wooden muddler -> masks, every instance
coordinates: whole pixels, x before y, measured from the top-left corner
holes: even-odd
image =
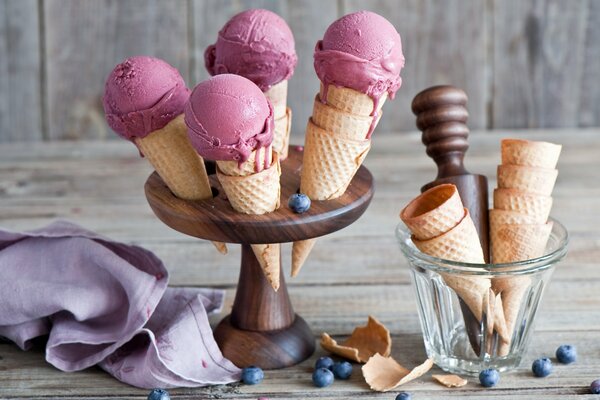
[[[488,187],[487,178],[482,175],[471,174],[464,168],[464,156],[469,146],[467,141],[469,130],[466,124],[468,113],[466,108],[467,96],[463,90],[447,85],[431,87],[417,94],[412,103],[412,111],[417,117],[416,125],[422,132],[422,141],[426,148],[427,155],[433,158],[438,168],[438,173],[436,179],[422,187],[423,191],[440,184],[450,183],[456,185],[464,206],[468,209],[477,230],[484,256],[485,261],[489,263],[488,210]],[[482,350],[480,344],[481,324],[461,298],[460,303],[470,343],[476,354],[480,355]]]

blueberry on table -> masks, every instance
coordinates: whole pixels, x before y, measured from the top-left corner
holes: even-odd
[[[332,358],[325,356],[323,356],[318,359],[315,364],[315,369],[324,368],[331,370],[333,368],[334,362]]]
[[[344,380],[349,379],[352,373],[353,366],[348,362],[346,361],[340,361],[342,362],[338,362],[333,365],[332,371],[335,377],[336,378]]]
[[[296,193],[291,195],[288,201],[288,205],[293,212],[298,213],[303,213],[309,210],[311,205],[311,201],[309,197],[304,194],[300,193]]]
[[[163,389],[153,389],[150,393],[147,398],[147,400],[170,400],[170,397],[169,392]]]
[[[532,365],[532,370],[533,374],[537,377],[545,377],[551,374],[553,368],[551,360],[548,358],[541,358],[534,361]]]
[[[264,377],[264,373],[262,369],[258,367],[254,366],[250,366],[242,369],[242,379],[243,383],[250,385],[254,385],[260,383]]]
[[[556,357],[559,362],[563,364],[568,364],[572,363],[576,361],[577,357],[576,347],[572,345],[562,345],[557,348],[556,353]]]
[[[597,379],[592,382],[590,386],[590,392],[593,394],[600,394],[600,379]]]
[[[495,386],[498,382],[500,377],[498,370],[494,369],[485,369],[480,372],[479,376],[480,384],[485,387],[491,387]]]
[[[312,378],[313,384],[317,387],[321,388],[329,386],[333,383],[334,379],[333,372],[326,368],[317,368],[313,373]]]
[[[407,392],[401,392],[396,396],[395,400],[411,400],[412,398],[411,394]]]

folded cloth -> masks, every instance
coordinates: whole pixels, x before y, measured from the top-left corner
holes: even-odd
[[[225,294],[221,289],[167,288],[168,274],[163,264],[153,253],[140,247],[118,243],[65,221],[57,221],[46,227],[35,231],[19,233],[0,230],[0,335],[12,341],[26,351],[34,338],[48,334],[45,359],[57,368],[67,372],[81,370],[96,364],[121,381],[142,388],[194,387],[239,381],[241,371],[223,356],[214,340],[206,313],[220,312]]]

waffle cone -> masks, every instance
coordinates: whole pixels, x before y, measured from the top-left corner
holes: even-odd
[[[280,165],[276,152],[270,167],[258,173],[246,176],[229,176],[220,171],[219,161],[217,164],[217,176],[232,206],[236,211],[247,214],[262,214],[271,212],[278,208],[280,203]]]
[[[495,224],[490,233],[492,253],[492,259],[495,264],[523,261],[530,259],[539,257],[543,255],[552,227],[552,221],[545,224]]]
[[[198,200],[212,197],[212,192],[203,161],[190,144],[187,134],[187,128],[182,114],[174,119],[161,129],[152,132],[144,138],[136,138],[135,143],[141,152],[149,161],[170,189],[177,197],[188,200]]]
[[[265,97],[270,101],[273,107],[275,119],[283,118],[286,114],[287,104],[288,82],[287,80],[284,80],[272,86],[271,88],[264,92]]]
[[[496,226],[507,224],[534,224],[536,223],[535,219],[531,216],[514,211],[494,209],[489,209],[489,218],[490,232],[494,230]]]
[[[538,194],[546,196],[550,196],[554,187],[558,173],[557,169],[551,169],[514,165],[507,165],[503,164],[498,166],[497,171],[498,188],[508,188],[517,189],[526,192]]]
[[[334,132],[326,131],[316,125],[309,119],[307,127],[301,176],[301,192],[307,195],[313,200],[328,200],[336,198],[343,194],[366,156],[370,148],[370,140],[354,140],[338,137]]]
[[[340,110],[328,104],[324,104],[321,99],[318,93],[314,100],[312,116],[312,120],[314,124],[329,132],[335,132],[336,135],[356,140],[365,140],[371,126],[374,117],[348,113]],[[379,113],[377,118],[381,118],[381,113]]]
[[[320,89],[320,99],[326,99],[327,104],[341,111],[352,114],[362,116],[370,116],[375,114],[374,111],[380,111],[387,98],[387,92],[384,93],[377,105],[377,110],[374,110],[374,103],[372,98],[366,94],[346,87],[337,87],[332,84],[327,86],[327,92],[325,95],[325,85],[321,84]]]
[[[505,139],[501,141],[502,164],[507,164],[527,166],[550,169],[555,169],[561,150],[562,146],[556,144],[545,142],[533,141],[514,139]]]
[[[317,239],[305,239],[307,240],[297,241],[293,243],[292,252],[292,266],[291,277],[296,277],[303,265],[315,244]]]
[[[274,121],[274,135],[272,144],[273,150],[278,153],[280,157],[280,162],[286,159],[288,155],[289,142],[290,136],[292,116],[292,112],[290,108],[287,108],[284,116],[279,118]]]
[[[252,244],[251,247],[261,267],[266,278],[269,282],[274,290],[277,291],[280,285],[280,243],[274,243],[272,244]]]
[[[268,147],[262,147],[252,152],[246,161],[242,163],[235,161],[217,161],[217,165],[219,166],[219,170],[224,174],[230,176],[247,176],[255,174],[263,169],[265,165],[272,165],[272,149],[269,145]]]
[[[463,206],[456,186],[449,184],[442,184],[431,188],[424,192],[413,200],[401,211],[400,216],[402,220],[410,230],[415,238],[422,241],[434,238],[450,230],[459,224],[465,215]]]
[[[538,224],[544,224],[548,219],[552,203],[552,197],[528,193],[515,189],[494,189],[494,208],[503,210],[514,211],[530,216]]]

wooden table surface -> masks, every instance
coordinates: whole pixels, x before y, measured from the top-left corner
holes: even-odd
[[[600,130],[485,132],[472,132],[470,150],[467,154],[467,169],[490,176],[490,186],[495,187],[495,169],[499,161],[499,140],[507,135],[562,143],[564,147],[558,167],[560,171],[554,194],[553,216],[565,224],[571,235],[569,255],[557,269],[545,295],[530,348],[520,369],[502,375],[499,385],[493,389],[483,389],[473,377],[463,389],[448,389],[432,382],[429,374],[400,388],[413,393],[415,399],[466,397],[474,399],[503,398],[585,398],[590,382],[600,376]],[[170,285],[214,286],[227,289],[226,310],[231,307],[239,268],[239,246],[230,245],[230,255],[220,256],[210,243],[184,236],[163,225],[153,214],[145,200],[142,186],[152,169],[127,142],[116,141],[92,143],[49,143],[0,145],[0,226],[6,229],[23,230],[41,227],[56,218],[65,218],[117,240],[139,244],[151,250],[164,260],[171,273]],[[288,280],[294,309],[306,319],[317,338],[324,330],[338,339],[346,337],[355,326],[365,323],[370,313],[391,329],[393,340],[392,356],[406,366],[413,366],[425,359],[415,301],[406,262],[397,247],[393,233],[401,207],[418,193],[421,185],[435,177],[434,163],[425,156],[419,134],[377,134],[365,163],[376,179],[375,197],[365,215],[351,226],[321,239],[298,278]],[[97,368],[74,373],[63,373],[45,362],[43,348],[22,352],[12,344],[0,343],[0,398],[145,398],[147,392],[120,383]],[[311,369],[316,359],[325,353],[319,347],[310,359],[294,367],[266,372],[266,379],[257,386],[230,385],[207,388],[171,390],[173,399],[223,398],[228,399],[255,399],[262,395],[272,399],[343,399],[357,397],[364,399],[394,399],[396,391],[382,394],[369,391],[357,365],[350,381],[337,381],[326,389],[317,389],[311,383]],[[543,379],[533,377],[530,370],[532,360],[542,356],[552,356],[559,344],[575,344],[579,351],[578,363],[568,366],[556,365],[554,374]],[[289,271],[291,246],[285,245],[282,266]],[[223,315],[212,316],[212,323],[218,322]]]

